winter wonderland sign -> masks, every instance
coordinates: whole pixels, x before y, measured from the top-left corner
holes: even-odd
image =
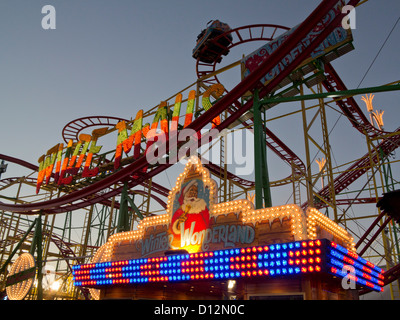
[[[101,261],[110,261],[129,258],[152,257],[173,250],[183,250],[189,253],[204,252],[223,249],[246,247],[263,243],[274,243],[279,240],[287,242],[304,239],[307,233],[306,218],[299,206],[291,205],[255,210],[252,202],[246,199],[236,200],[217,204],[217,186],[215,181],[210,178],[209,172],[196,157],[191,157],[188,162],[183,172],[178,176],[175,187],[171,190],[168,197],[166,214],[148,217],[141,220],[136,230],[118,233],[112,236],[104,246],[104,255]]]

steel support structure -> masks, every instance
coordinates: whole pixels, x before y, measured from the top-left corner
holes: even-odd
[[[133,199],[130,197],[129,192],[128,185],[125,181],[121,195],[121,199],[119,212],[117,228],[117,232],[123,232],[131,230],[131,224],[133,219],[132,214],[133,210],[139,218],[143,220],[143,216],[139,209],[136,206]]]
[[[300,88],[301,95],[300,98],[303,123],[303,128],[305,145],[306,165],[307,170],[305,179],[306,185],[308,206],[313,207],[319,202],[323,202],[333,210],[334,221],[338,222],[337,212],[337,208],[335,200],[335,191],[333,185],[333,179],[330,147],[325,108],[325,104],[321,96],[318,97],[319,102],[318,107],[314,115],[308,120],[305,103],[304,94],[303,84]],[[326,161],[324,165],[320,170],[316,176],[313,177],[312,170],[311,147],[313,144],[316,148],[318,153],[322,153]],[[325,171],[327,172],[329,195],[327,198],[321,198],[315,190],[315,186]],[[318,143],[317,140],[312,137],[311,132],[312,127],[318,117],[320,118],[321,130],[322,144]],[[322,91],[321,85],[318,85],[318,90],[320,94]]]
[[[382,216],[381,208],[377,207],[377,217],[381,217],[377,223],[375,224],[378,228],[365,245],[360,254],[364,254],[370,246],[371,248],[373,243],[374,245],[373,250],[379,252],[383,250],[382,254],[387,270],[391,269],[400,263],[398,252],[398,246],[399,246],[395,224],[389,216]],[[390,191],[391,186],[388,183],[387,171],[385,162],[389,156],[379,145],[375,145],[373,140],[366,134],[366,140],[370,156],[371,178],[372,188],[369,189],[374,192],[373,197],[374,195],[377,203],[378,201],[378,187],[380,184],[383,193]],[[400,299],[400,289],[399,282],[395,281],[389,285],[392,299]]]

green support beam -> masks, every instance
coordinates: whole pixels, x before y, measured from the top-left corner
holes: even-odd
[[[265,98],[260,101],[262,105],[267,107],[268,104],[274,104],[278,103],[299,101],[306,100],[311,100],[327,98],[342,98],[349,97],[362,94],[371,93],[384,92],[400,90],[400,83],[382,86],[371,87],[356,89],[332,92],[328,92],[313,94],[297,96],[289,97]]]
[[[134,203],[133,198],[132,200],[129,196],[127,183],[125,181],[124,186],[121,195],[121,199],[119,212],[117,228],[117,232],[125,232],[130,230],[130,213],[129,204],[131,207],[140,219],[143,219],[143,216],[140,211]]]
[[[42,282],[43,276],[42,267],[43,263],[42,258],[42,242],[43,238],[42,231],[42,226],[41,215],[40,213],[38,217],[36,220],[35,231],[31,247],[30,253],[34,256],[35,250],[37,253],[36,257],[37,271],[37,282],[38,280],[37,289],[37,300],[43,300],[43,291]]]

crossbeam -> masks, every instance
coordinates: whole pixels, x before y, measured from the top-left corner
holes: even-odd
[[[330,92],[326,92],[306,95],[297,96],[289,97],[269,98],[265,98],[260,101],[264,106],[268,106],[270,104],[274,104],[278,103],[299,101],[312,100],[327,98],[346,98],[361,94],[381,92],[395,91],[400,90],[400,83],[396,84],[371,87],[339,91],[335,91],[334,93]]]

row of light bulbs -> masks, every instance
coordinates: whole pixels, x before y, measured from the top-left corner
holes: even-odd
[[[346,245],[348,249],[354,252],[356,251],[355,246],[354,239],[346,230],[314,208],[307,208],[307,222],[308,228],[307,230],[309,239],[317,239],[317,226],[319,226],[343,241]]]
[[[306,220],[302,212],[301,208],[295,205],[287,205],[283,206],[273,207],[249,211],[243,213],[243,223],[254,223],[264,221],[272,221],[277,218],[281,219],[287,217],[291,219],[292,227],[292,234],[296,241],[305,239]]]
[[[341,239],[348,249],[355,252],[355,245],[353,239],[347,231],[331,220],[316,209],[312,208],[308,209],[305,215],[300,207],[293,205],[288,205],[255,210],[253,204],[248,200],[237,200],[224,203],[215,204],[210,211],[213,216],[224,215],[231,213],[242,213],[242,223],[254,223],[272,219],[287,217],[291,218],[292,228],[292,233],[296,241],[307,239],[313,240],[317,239],[317,225],[326,230],[335,237]],[[159,216],[147,217],[139,223],[138,230],[119,233],[111,236],[105,245],[102,261],[111,261],[115,244],[125,241],[134,241],[143,237],[146,228],[155,226],[169,224],[169,214],[164,214]]]
[[[144,218],[139,224],[138,226],[138,230],[141,230],[142,232],[148,227],[159,225],[165,225],[169,223],[169,218],[168,214],[161,214],[163,215],[158,215]]]
[[[107,247],[107,243],[105,244],[103,244],[96,252],[93,257],[91,261],[91,263],[95,263],[106,262],[108,257],[105,256],[105,251]],[[95,288],[89,288],[89,291],[91,295],[92,299],[96,300],[100,300],[100,290]]]
[[[228,202],[215,204],[212,208],[213,214],[216,215],[225,215],[231,213],[238,213],[242,212],[243,214],[253,209],[254,209],[254,207],[252,203],[248,200],[234,200]]]
[[[10,300],[22,300],[28,293],[32,286],[34,279],[30,278],[23,281],[7,287],[6,290],[7,295]],[[11,268],[9,275],[13,275],[23,271],[31,268],[35,266],[35,261],[33,256],[29,253],[23,253],[16,259]]]

